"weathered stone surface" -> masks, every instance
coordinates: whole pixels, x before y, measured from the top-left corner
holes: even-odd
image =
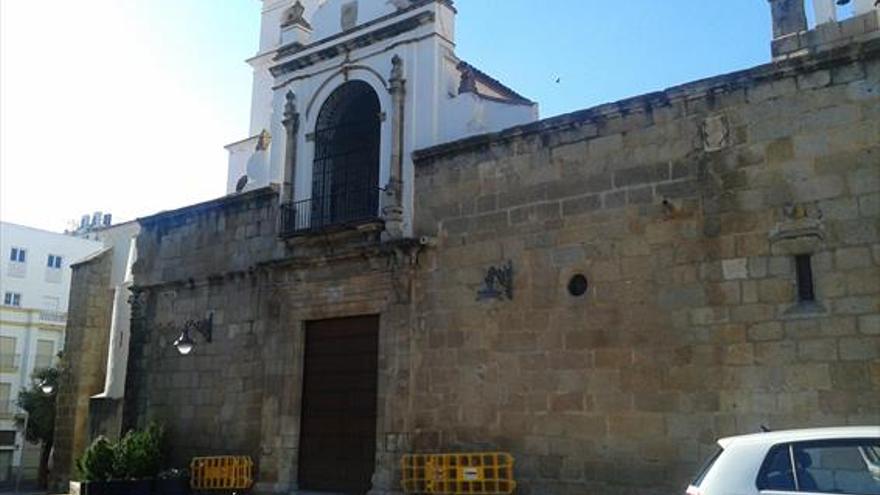
[[[848,422],[855,417],[880,417],[877,371],[880,294],[870,278],[880,267],[876,170],[877,121],[870,118],[880,96],[851,98],[850,83],[876,84],[879,47],[872,45],[811,61],[786,62],[585,111],[473,141],[452,143],[416,153],[414,234],[437,239],[426,246],[383,244],[368,232],[347,232],[283,242],[273,234],[278,212],[273,192],[263,191],[144,219],[134,282],[147,294],[145,321],[132,348],[129,417],[164,420],[172,430],[174,462],[183,463],[192,455],[236,452],[257,458],[260,489],[284,491],[296,485],[305,321],[380,314],[375,493],[396,493],[400,455],[414,451],[508,450],[516,456],[523,493],[645,494],[681,490],[718,436],[754,431],[763,422],[774,428]],[[790,217],[819,211],[823,237],[813,252],[816,295],[823,310],[798,314],[793,256],[771,255],[770,236]],[[169,344],[175,336],[166,326],[212,312],[216,315],[214,341],[183,359]],[[513,299],[477,300],[490,267],[513,265]],[[705,150],[700,123],[722,113],[731,129],[722,147]],[[584,295],[570,295],[567,285],[574,274],[583,274],[589,283]]]
[[[57,397],[57,417],[54,449],[56,454],[50,482],[54,486],[64,486],[76,473],[76,461],[89,443],[90,403],[89,398],[104,391],[107,361],[114,293],[110,286],[113,251],[108,249],[99,255],[72,266],[71,289],[64,350],[66,357],[62,363],[70,368],[60,376]]]

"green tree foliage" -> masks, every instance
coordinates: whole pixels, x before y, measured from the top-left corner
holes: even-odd
[[[129,431],[120,441],[114,443],[103,437],[97,438],[89,447],[81,458],[77,460],[77,466],[82,481],[135,480],[154,478],[159,474],[162,465],[163,457],[164,429],[156,424],[150,424],[146,429]]]
[[[162,446],[164,434],[163,428],[152,422],[145,430],[134,430],[127,433],[115,446],[116,455],[114,469],[115,475],[120,479],[143,479],[156,477],[160,472],[162,464]]]
[[[106,481],[114,478],[115,452],[113,444],[105,437],[99,435],[86,450],[83,456],[76,461],[76,465],[82,481]]]
[[[59,370],[55,368],[47,368],[35,371],[33,375],[34,384],[28,389],[20,391],[17,404],[28,413],[27,429],[25,435],[29,442],[42,444],[39,472],[39,484],[45,488],[47,482],[49,454],[54,443],[54,433],[56,409],[56,394],[59,378]],[[52,386],[54,390],[51,394],[44,393],[41,388],[41,384],[47,384]]]

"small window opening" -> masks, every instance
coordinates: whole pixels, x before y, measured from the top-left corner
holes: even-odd
[[[54,255],[48,255],[47,265],[49,268],[53,268],[57,269],[61,268],[62,260],[62,256]]]
[[[811,255],[805,254],[795,256],[798,297],[799,302],[813,302],[816,300],[815,296],[811,258]]]
[[[26,250],[21,248],[12,248],[10,254],[10,261],[24,263],[26,260]]]

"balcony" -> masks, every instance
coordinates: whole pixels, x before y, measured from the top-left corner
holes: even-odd
[[[56,357],[52,355],[36,354],[34,362],[34,370],[41,370],[50,368],[54,366]]]
[[[40,310],[39,315],[40,320],[45,322],[60,323],[65,323],[67,318],[67,313],[65,312],[45,310]]]
[[[282,237],[291,237],[344,229],[371,222],[379,222],[379,201],[382,188],[370,188],[351,191],[342,191],[305,200],[288,203],[282,206],[282,220],[281,233]]]
[[[14,418],[19,411],[19,407],[16,401],[6,399],[8,400],[0,400],[0,419],[10,419]]]
[[[0,372],[16,372],[19,370],[21,359],[21,354],[0,354]]]

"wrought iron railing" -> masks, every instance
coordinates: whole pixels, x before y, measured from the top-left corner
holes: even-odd
[[[282,205],[282,235],[289,236],[318,232],[344,226],[378,219],[380,194],[383,189],[374,187],[365,189],[351,190],[344,190],[327,195],[317,196],[311,199],[293,202]]]
[[[0,418],[8,419],[14,417],[19,410],[17,400],[0,400]]]
[[[65,322],[67,318],[67,314],[66,312],[47,310],[40,310],[39,316],[41,321],[52,322],[56,322],[61,323]]]
[[[34,361],[34,370],[41,370],[51,368],[55,363],[55,356],[42,354],[36,354]]]

